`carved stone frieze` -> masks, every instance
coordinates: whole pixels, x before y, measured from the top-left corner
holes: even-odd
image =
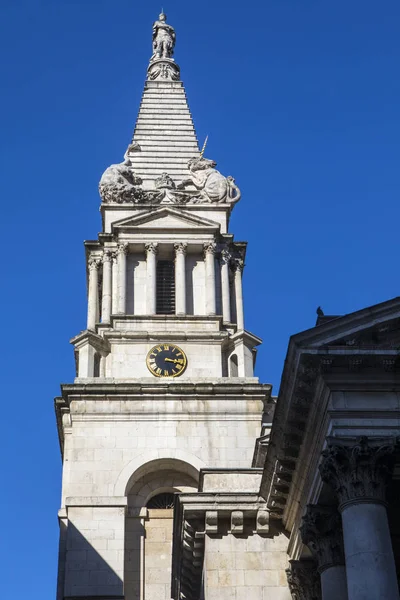
[[[180,77],[180,69],[173,59],[169,59],[163,58],[164,59],[153,60],[150,62],[147,73],[148,80],[162,80],[179,81]]]
[[[343,544],[342,527],[341,517],[335,506],[308,505],[300,529],[301,536],[303,543],[307,545],[314,555],[318,564],[318,568],[320,573],[330,567],[345,564]]]
[[[331,486],[336,493],[340,504],[339,508],[343,509],[347,504],[364,502],[385,503],[387,485],[392,473],[394,465],[394,454],[396,447],[396,440],[374,440],[364,436],[357,439],[356,444],[343,443],[333,438],[326,449],[322,453],[322,461],[319,468],[322,480]]]
[[[287,579],[289,587],[293,600],[321,600],[322,597],[321,590],[320,578],[315,561],[308,559],[303,559],[299,560],[290,560],[290,568],[286,570]]]
[[[189,160],[188,167],[191,177],[177,185],[177,189],[183,189],[188,186],[193,186],[200,192],[196,195],[192,196],[190,203],[228,203],[233,204],[239,201],[241,196],[240,189],[236,186],[235,181],[231,176],[225,177],[220,172],[215,169],[216,162],[202,156],[199,158],[193,158]]]

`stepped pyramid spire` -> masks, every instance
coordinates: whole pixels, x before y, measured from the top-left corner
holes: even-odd
[[[141,151],[132,153],[131,161],[134,171],[138,173],[143,180],[143,189],[154,189],[154,182],[163,172],[167,172],[176,185],[188,176],[187,164],[189,159],[200,155],[198,143],[183,84],[180,80],[180,69],[172,57],[175,43],[175,30],[166,23],[166,16],[162,13],[153,26],[153,52],[147,72],[147,78],[133,137],[133,141],[140,145]]]
[[[125,154],[123,163],[111,165],[102,176],[99,189],[103,204],[134,204],[155,205],[159,204],[220,203],[233,204],[240,199],[240,193],[232,177],[224,177],[215,168],[216,162],[203,157],[204,149],[200,152],[193,121],[189,108],[184,87],[180,77],[180,69],[173,57],[176,38],[174,27],[166,23],[166,15],[161,13],[153,25],[153,51],[147,71],[147,77],[132,140]]]

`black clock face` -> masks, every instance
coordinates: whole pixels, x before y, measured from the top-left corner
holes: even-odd
[[[173,344],[160,344],[152,348],[147,355],[146,363],[148,368],[152,374],[158,377],[176,377],[181,375],[185,371],[187,364],[187,358],[184,352],[177,346]]]

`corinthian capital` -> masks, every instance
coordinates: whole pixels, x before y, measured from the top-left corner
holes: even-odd
[[[181,254],[186,255],[187,251],[187,243],[176,243],[175,242],[174,247],[176,254]]]
[[[341,517],[335,506],[308,505],[300,530],[301,536],[303,543],[307,545],[316,558],[318,565],[318,569],[320,573],[333,566],[345,564],[344,556],[342,530]]]
[[[297,600],[321,600],[321,594],[320,579],[315,561],[308,559],[296,560],[290,560],[290,568],[286,570],[288,585],[293,598]]]
[[[107,262],[111,262],[113,257],[113,252],[110,250],[105,250],[103,253],[103,258],[102,256],[103,262],[103,264]]]
[[[145,246],[145,250],[147,254],[152,254],[156,255],[158,252],[158,243],[150,242],[152,243],[146,243]]]
[[[348,504],[364,502],[375,503],[385,503],[386,495],[386,488],[394,467],[394,452],[396,448],[396,439],[375,439],[363,436],[357,439],[356,443],[332,438],[327,448],[322,453],[323,459],[319,467],[322,480],[330,485],[336,492],[339,502],[340,511]]]
[[[129,244],[127,243],[119,243],[117,247],[117,253],[119,254],[123,254],[127,255],[128,254],[128,250]]]
[[[240,258],[235,258],[232,262],[232,267],[234,271],[242,272],[244,268],[244,260]]]
[[[89,270],[98,270],[101,263],[101,258],[92,256],[89,258],[88,265]]]
[[[221,252],[221,262],[228,265],[230,264],[232,257],[232,256],[230,252],[227,248],[223,248]]]
[[[203,244],[204,255],[210,254],[215,255],[216,253],[217,246],[216,243],[212,242],[208,242]]]

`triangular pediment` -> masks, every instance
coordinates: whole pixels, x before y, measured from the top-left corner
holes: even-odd
[[[379,348],[396,349],[400,348],[400,297],[395,299],[360,310],[341,317],[336,317],[329,321],[292,337],[292,341],[300,348],[329,349],[339,348],[350,350],[360,348]]]
[[[131,232],[134,230],[144,231],[155,230],[174,230],[204,232],[214,232],[218,231],[220,227],[219,223],[188,213],[181,209],[177,209],[165,206],[153,210],[142,212],[116,222],[112,225],[113,230],[117,229]]]

